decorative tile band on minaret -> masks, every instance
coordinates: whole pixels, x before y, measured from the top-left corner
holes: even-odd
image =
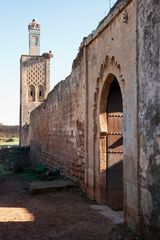
[[[40,55],[40,26],[39,22],[35,19],[33,19],[31,23],[28,25],[29,37],[29,55]]]

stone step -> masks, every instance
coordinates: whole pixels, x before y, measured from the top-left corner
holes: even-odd
[[[31,194],[39,193],[42,192],[46,192],[58,190],[71,188],[78,187],[78,186],[79,185],[74,182],[70,180],[54,180],[52,181],[37,181],[29,183],[29,190]]]
[[[95,204],[97,205],[91,205],[91,208],[97,210],[98,212],[98,213],[107,218],[111,221],[116,224],[122,224],[124,221],[124,215],[123,211],[115,211],[108,207],[109,206],[103,205]]]

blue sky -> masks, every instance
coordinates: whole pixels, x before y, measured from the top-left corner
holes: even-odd
[[[0,3],[1,42],[0,43],[1,63],[0,72],[0,123],[12,125],[19,124],[19,59],[22,54],[28,54],[28,25],[32,20],[33,18],[37,18],[41,25],[41,53],[50,51],[51,49],[55,57],[52,59],[51,70],[51,89],[60,81],[64,79],[70,74],[72,62],[78,53],[78,49],[83,37],[88,36],[97,26],[101,19],[107,15],[109,8],[109,0],[76,0],[47,0],[43,1],[39,0],[26,0],[28,1],[20,0],[2,0]],[[115,2],[115,0],[110,1]]]

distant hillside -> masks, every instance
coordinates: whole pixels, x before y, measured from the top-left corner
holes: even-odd
[[[5,138],[3,137],[8,138],[14,138],[12,137],[17,138],[19,137],[19,126],[11,126],[0,124],[0,138]]]

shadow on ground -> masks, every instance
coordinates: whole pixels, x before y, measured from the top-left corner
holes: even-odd
[[[44,240],[48,239],[57,240],[106,240],[104,239],[113,240],[121,239],[132,240],[137,239],[129,230],[128,233],[123,225],[117,225],[113,223],[105,217],[101,216],[98,212],[90,207],[91,203],[79,190],[64,190],[51,192],[35,195],[31,195],[26,188],[26,182],[22,177],[22,175],[14,175],[6,173],[1,166],[0,171],[0,240]]]

